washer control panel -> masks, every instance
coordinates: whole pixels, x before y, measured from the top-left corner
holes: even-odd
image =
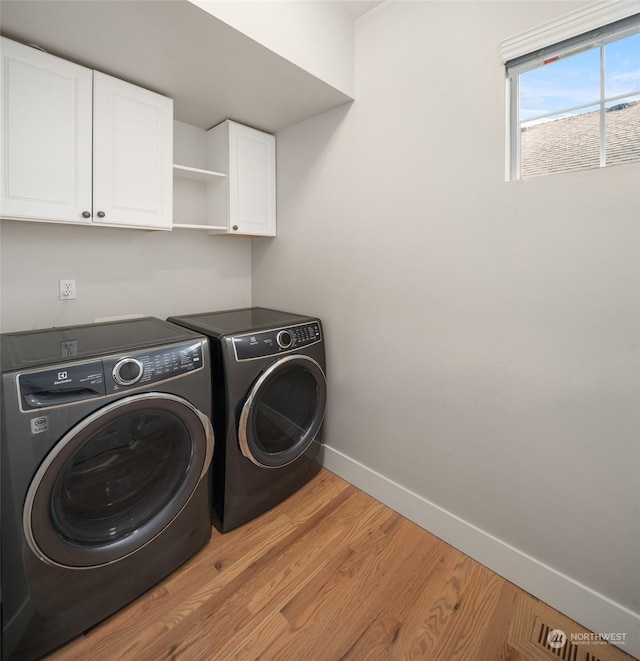
[[[103,360],[105,371],[107,394],[118,392],[132,386],[139,387],[145,386],[195,370],[203,366],[202,341],[191,344],[158,348],[121,357]]]
[[[203,367],[203,339],[192,343],[150,349],[123,356],[108,357],[91,361],[65,364],[43,370],[22,373],[17,376],[20,410],[25,411],[65,405],[150,385]]]
[[[256,359],[299,349],[318,342],[322,340],[320,324],[317,320],[307,323],[285,328],[281,328],[231,337],[237,361]]]

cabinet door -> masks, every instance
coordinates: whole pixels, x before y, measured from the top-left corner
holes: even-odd
[[[275,136],[229,121],[229,167],[228,174],[229,196],[229,230],[233,233],[263,236],[276,236],[276,181]]]
[[[90,223],[91,201],[92,78],[92,71],[30,47],[2,38],[2,100],[0,107],[2,132],[0,150],[0,213],[3,217],[68,222]]]
[[[94,72],[94,173],[93,222],[108,225],[168,229],[172,227],[172,162],[173,100],[99,72]]]

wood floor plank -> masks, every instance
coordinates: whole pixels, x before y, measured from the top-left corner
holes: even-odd
[[[384,599],[379,598],[403,587],[398,585],[397,580],[404,569],[418,550],[420,542],[415,535],[414,524],[402,519],[392,535],[373,541],[362,542],[353,547],[354,553],[329,579],[316,596],[297,612],[288,607],[283,613],[291,623],[290,630],[281,637],[278,658],[310,658],[314,649],[322,648],[329,658],[342,658],[352,646],[351,640],[359,638],[384,608]]]
[[[241,598],[244,585],[262,571],[272,558],[277,557],[294,540],[319,523],[324,516],[333,512],[336,506],[358,492],[353,489],[343,489],[323,508],[318,510],[307,520],[296,526],[292,524],[287,530],[276,535],[269,534],[265,536],[263,545],[244,548],[236,561],[222,563],[220,572],[215,580],[198,589],[185,605],[181,605],[175,609],[182,612],[187,608],[193,607],[189,612],[189,617],[181,617],[176,625],[169,631],[161,632],[160,627],[157,635],[144,646],[144,659],[181,658],[191,646],[194,635],[202,637],[202,631],[207,631],[216,641],[215,649],[219,647],[219,638],[223,641],[234,631],[235,622],[248,619],[249,613]],[[235,530],[238,540],[243,539]]]
[[[223,565],[215,545],[211,544],[197,555],[201,571],[185,580],[185,574],[171,576],[166,582],[167,592],[154,608],[149,607],[148,593],[112,617],[113,626],[122,634],[117,637],[111,636],[104,626],[96,628],[87,637],[87,645],[78,650],[81,660],[106,658],[115,660],[129,661],[134,654],[144,657],[149,649],[167,634],[180,637],[185,622],[195,617],[203,604],[224,600],[223,592],[239,573],[271,548],[274,535],[280,537],[297,528],[282,514],[262,529],[256,529],[249,537],[250,544],[243,545],[242,551],[233,563],[230,559],[224,573],[216,568],[216,564]],[[91,656],[99,650],[100,656]],[[214,532],[213,539],[219,536]]]
[[[514,612],[516,600],[520,591],[516,586],[507,581],[502,581],[500,593],[496,607],[491,617],[491,625],[486,627],[486,632],[480,641],[476,642],[477,648],[476,658],[480,661],[490,659],[500,659],[504,652],[505,642],[504,631],[508,630],[511,619]]]
[[[430,661],[530,661],[543,658],[544,650],[529,655],[522,640],[514,640],[528,614],[527,607],[541,609],[539,601],[324,469],[286,502],[238,529],[222,535],[214,530],[209,544],[173,574],[125,608],[48,657],[50,661],[208,661],[281,659],[285,661],[397,661],[415,658]],[[606,659],[629,661],[630,657],[608,645]]]
[[[341,659],[353,661],[372,661],[381,659],[388,660],[394,659],[391,650],[403,623],[388,611],[383,611],[374,619],[354,644]]]
[[[497,606],[504,580],[486,568],[474,562],[459,600],[455,606],[450,623],[435,650],[433,657],[434,661],[484,661],[483,657],[479,656],[480,648],[479,642],[483,639]]]
[[[358,494],[344,503],[342,507],[288,547],[269,568],[270,578],[268,582],[256,581],[243,587],[250,595],[248,607],[251,612],[258,613],[268,607],[277,608],[276,599],[280,597],[280,602],[284,603],[326,565],[328,559],[341,549],[350,546],[362,537],[369,537],[390,515],[387,509],[362,494]]]
[[[260,620],[251,627],[244,629],[240,633],[240,639],[226,649],[220,649],[219,661],[245,661],[249,659],[267,658],[264,652],[280,634],[288,628],[289,624],[280,612],[275,612]]]
[[[421,540],[418,548],[411,557],[411,561],[405,564],[401,575],[396,576],[396,587],[385,595],[384,608],[355,642],[343,658],[355,661],[365,658],[396,658],[398,651],[397,643],[401,629],[404,629],[408,614],[415,608],[425,582],[430,577],[443,555],[449,547],[437,538],[430,536]]]
[[[280,607],[298,587],[308,581],[326,557],[330,557],[337,546],[370,520],[377,519],[383,507],[355,490],[339,510],[332,510],[311,528],[300,526],[304,534],[291,534],[282,540],[278,554],[265,554],[250,565],[233,580],[236,584],[220,606],[217,598],[202,606],[201,614],[205,619],[209,630],[216,640],[216,653],[222,657],[239,632],[253,619],[259,620]],[[201,637],[200,618],[192,618],[181,627],[181,644],[171,652],[176,657],[191,647],[193,638]],[[146,653],[156,656],[161,654],[168,646],[166,637],[157,641]],[[210,612],[215,612],[215,621],[210,621]]]
[[[422,583],[413,608],[406,614],[394,647],[394,657],[427,658],[433,651],[460,599],[462,587],[474,562],[449,546],[439,560],[433,571]]]

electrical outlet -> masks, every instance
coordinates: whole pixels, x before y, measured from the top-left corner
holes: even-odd
[[[76,291],[76,279],[59,279],[59,300],[73,300],[77,298]]]

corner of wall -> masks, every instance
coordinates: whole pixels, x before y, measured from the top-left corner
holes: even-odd
[[[323,466],[333,472],[449,544],[534,596],[596,633],[625,633],[623,652],[640,657],[640,614],[632,611],[468,522],[464,520],[331,447],[325,444]]]

